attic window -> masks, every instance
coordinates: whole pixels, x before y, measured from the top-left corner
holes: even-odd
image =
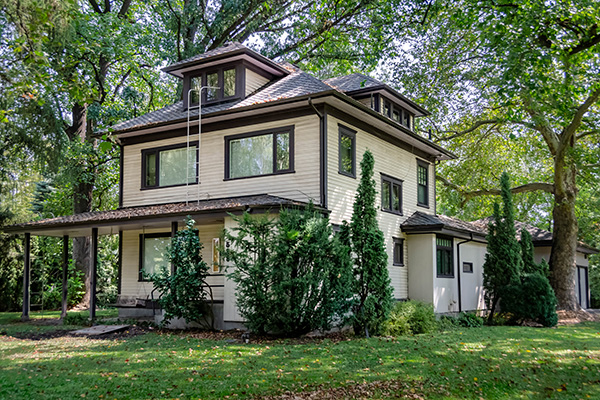
[[[191,92],[191,104],[198,104],[198,92],[200,88],[206,86],[207,88],[202,91],[202,99],[203,103],[207,103],[232,99],[236,97],[237,91],[237,86],[236,81],[238,76],[235,65],[214,70],[210,70],[200,75],[196,76],[190,78],[190,89],[196,89]]]
[[[389,118],[402,125],[412,130],[411,124],[412,114],[408,111],[397,105],[387,100],[383,100],[383,114]]]

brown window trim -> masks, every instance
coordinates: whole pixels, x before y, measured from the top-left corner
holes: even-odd
[[[404,239],[395,237],[393,237],[393,252],[392,256],[393,265],[396,266],[404,266]],[[399,263],[396,262],[396,245],[400,243],[401,253],[401,262]]]
[[[356,178],[356,135],[357,131],[343,125],[339,124],[338,127],[338,170],[339,174],[353,178]],[[346,136],[351,138],[352,144],[352,171],[349,173],[342,169],[342,136]]]
[[[430,201],[429,196],[429,186],[430,182],[429,175],[429,168],[430,164],[424,161],[417,159],[417,206],[427,208],[429,208]],[[425,168],[426,172],[425,177],[426,175],[426,183],[427,184],[423,185],[419,184],[419,167]],[[424,186],[425,190],[426,202],[420,202],[418,196],[418,186]]]
[[[144,246],[145,238],[162,238],[160,237],[168,238],[172,238],[172,232],[158,232],[160,233],[139,234],[139,263],[138,278],[138,282],[150,282],[150,280],[143,278],[142,274],[144,262]]]
[[[188,183],[185,183],[170,185],[160,186],[159,177],[159,153],[163,151],[173,150],[187,147],[187,143],[182,143],[173,145],[145,149],[141,150],[142,164],[141,185],[139,190],[147,190],[160,189],[187,185]],[[151,153],[155,153],[156,155],[155,159],[156,177],[156,184],[152,186],[146,186],[146,156]],[[196,159],[196,175],[194,181],[189,182],[189,184],[199,184],[198,175],[198,165],[199,157],[197,144],[193,143],[190,143],[190,147],[195,147]]]
[[[435,235],[436,243],[436,276],[439,278],[455,278],[454,253],[454,242],[452,237],[445,236],[439,235]],[[450,260],[452,268],[452,274],[442,274],[438,273],[437,264],[438,266],[437,254],[439,249],[447,251],[450,253]],[[441,246],[437,244],[437,238],[443,239],[450,240],[452,246]]]
[[[473,263],[471,262],[463,262],[463,273],[473,273]],[[466,270],[465,267],[468,266],[468,267]]]
[[[206,90],[202,91],[202,105],[205,106],[231,101],[237,99],[242,98],[245,92],[245,73],[243,63],[237,62],[239,63],[229,63],[213,68],[208,69],[196,74],[190,75],[187,79],[187,83],[184,88],[184,96],[186,104],[187,102],[187,90],[190,89],[192,80],[199,77],[201,78],[201,86],[207,86],[207,75],[214,73],[217,73],[218,77],[218,86],[219,86],[217,98],[209,101],[206,98]],[[235,79],[235,95],[226,97],[224,95],[224,86],[223,82],[224,78],[224,71],[234,69],[236,74]],[[198,105],[198,102],[192,102],[189,106],[193,107]]]
[[[227,136],[224,137],[225,143],[225,152],[224,181],[244,179],[295,173],[294,164],[294,154],[295,150],[294,141],[294,134],[295,126],[293,125],[273,129],[263,130]],[[274,137],[273,144],[273,173],[253,175],[231,178],[230,175],[230,142],[233,140],[266,135],[271,134],[273,136],[282,133],[289,133],[289,168],[282,170],[276,170],[277,161],[276,157],[277,143]]]
[[[393,214],[403,216],[403,181],[385,174],[381,173],[381,210],[385,212]],[[394,211],[392,208],[388,209],[384,208],[383,203],[383,186],[384,182],[390,182],[390,196],[389,201],[390,206],[392,205],[393,191],[393,185],[400,187],[399,206],[399,211]]]
[[[414,118],[414,115],[404,108],[396,104],[392,101],[387,99],[388,98],[383,97],[383,101],[384,105],[382,110],[382,114],[397,123],[408,129],[412,130],[411,122]],[[399,117],[399,121],[393,118],[394,112],[398,113]],[[388,112],[385,111],[387,105]],[[403,122],[406,120],[406,124]]]

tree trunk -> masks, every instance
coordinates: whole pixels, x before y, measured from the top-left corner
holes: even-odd
[[[574,162],[568,158],[567,152],[573,149],[569,146],[565,146],[555,155],[554,176],[555,188],[553,216],[554,223],[552,249],[550,257],[551,283],[557,297],[558,309],[567,310],[578,310],[579,308],[575,292],[576,264],[576,255],[578,226],[575,211],[575,202],[577,194],[576,179],[576,170]]]
[[[85,285],[85,294],[81,304],[87,306],[89,305],[91,280],[91,260],[90,255],[91,237],[79,237],[73,239],[73,259],[77,270],[83,272]],[[85,141],[89,140],[87,117],[87,105],[75,104],[72,109],[73,124],[68,132],[70,140],[81,139]],[[91,211],[93,187],[93,182],[88,182],[78,181],[75,185],[73,190],[74,202],[74,206],[73,213],[77,214]]]

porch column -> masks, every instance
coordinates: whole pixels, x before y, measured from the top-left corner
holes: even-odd
[[[171,224],[171,238],[172,240],[175,236],[178,230],[178,223],[177,221],[173,221]],[[175,271],[175,267],[172,261],[171,264],[171,273],[174,273]]]
[[[119,229],[118,256],[118,276],[117,280],[118,290],[118,295],[122,294],[121,293],[122,281],[122,272],[123,250],[123,231]]]
[[[64,234],[63,239],[63,265],[62,288],[62,299],[61,320],[65,318],[67,314],[67,308],[68,286],[68,270],[69,248],[69,236]]]
[[[96,302],[96,291],[98,252],[98,228],[92,228],[92,237],[90,250],[91,254],[91,260],[90,283],[90,290],[89,317],[92,322],[95,320]]]
[[[30,233],[25,233],[24,254],[24,264],[23,287],[23,303],[21,321],[29,321],[30,301],[30,274],[31,258],[30,260],[31,240]]]

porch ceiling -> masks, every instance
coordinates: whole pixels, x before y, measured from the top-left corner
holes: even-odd
[[[278,211],[283,207],[304,206],[305,203],[265,194],[221,199],[202,200],[198,202],[182,203],[173,203],[158,205],[131,207],[114,210],[84,213],[24,223],[1,228],[6,233],[18,234],[27,233],[40,236],[64,236],[77,237],[90,236],[93,228],[97,228],[99,235],[117,234],[121,230],[135,230],[144,228],[161,227],[167,226],[173,221],[182,221],[188,214],[198,222],[203,223],[219,222],[230,213],[236,214],[246,210],[251,211]]]

